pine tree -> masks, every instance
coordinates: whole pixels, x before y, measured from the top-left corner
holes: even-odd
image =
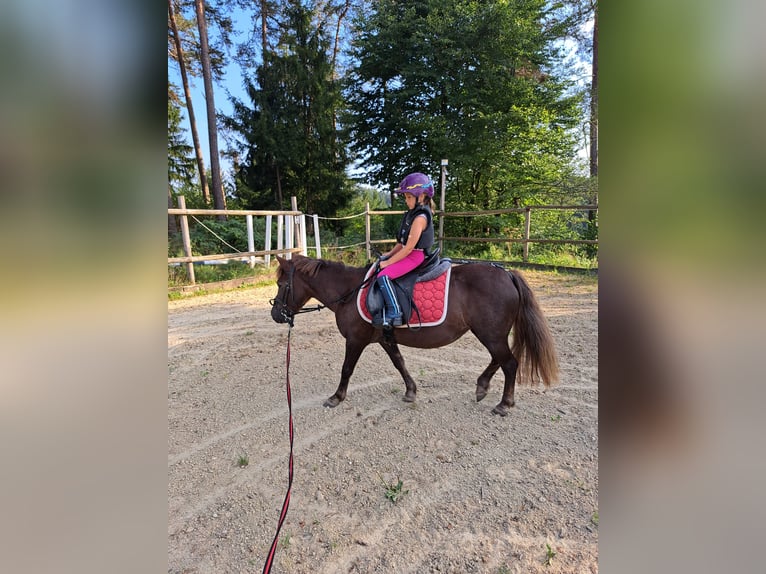
[[[345,141],[343,132],[336,127],[335,114],[341,103],[340,90],[332,79],[332,67],[328,56],[330,43],[325,27],[312,28],[312,12],[296,0],[286,4],[275,47],[268,50],[252,81],[245,82],[251,105],[235,100],[233,117],[227,120],[227,127],[239,133],[247,143],[237,176],[237,195],[249,208],[289,208],[289,196],[297,196],[299,209],[309,213],[333,213],[348,202]]]
[[[181,36],[176,15],[177,9],[173,0],[168,0],[169,44],[169,56],[177,62],[182,82],[194,149],[197,165],[197,169],[203,201],[207,204],[210,200],[210,193],[207,181],[205,165],[197,129],[196,116],[193,105],[187,69],[186,55],[182,47]]]

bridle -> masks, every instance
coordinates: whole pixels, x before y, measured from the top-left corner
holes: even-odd
[[[273,308],[278,306],[278,312],[284,320],[290,327],[294,327],[294,315],[316,311],[320,311],[328,306],[343,302],[350,296],[370,284],[376,275],[374,272],[360,284],[336,299],[327,305],[321,304],[307,308],[303,308],[293,311],[290,307],[290,302],[294,308],[295,306],[293,283],[295,268],[292,264],[289,269],[287,283],[280,286],[276,297],[268,301]],[[284,292],[282,297],[279,296],[284,286]]]

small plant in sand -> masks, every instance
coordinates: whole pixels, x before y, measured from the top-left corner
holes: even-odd
[[[249,465],[249,458],[245,455],[240,455],[237,461],[237,466],[240,467],[245,467]]]
[[[388,483],[379,475],[382,484],[385,490],[385,495],[392,503],[396,503],[401,497],[409,492],[408,490],[403,490],[403,481],[399,478],[396,485],[390,484]]]
[[[291,544],[291,534],[287,533],[281,539],[279,544],[281,548],[285,550],[289,548]]]
[[[552,563],[552,561],[556,554],[556,552],[552,550],[550,544],[546,544],[547,549],[545,565],[549,567]]]

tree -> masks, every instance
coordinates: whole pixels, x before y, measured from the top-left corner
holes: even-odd
[[[187,184],[191,182],[194,166],[194,161],[190,156],[192,148],[184,142],[184,131],[181,125],[181,110],[177,93],[174,86],[169,84],[168,96],[168,207],[173,208],[173,186],[177,184]],[[177,232],[175,217],[168,215],[168,233],[172,234]]]
[[[189,119],[201,190],[203,199],[206,204],[210,202],[210,194],[205,173],[205,166],[198,133],[188,77],[184,51],[182,45],[176,17],[176,10],[173,0],[168,0],[169,33],[173,48],[169,51],[170,55],[178,64],[183,86],[187,111]]]
[[[591,91],[590,128],[590,176],[595,178],[598,174],[598,26],[597,11],[595,8],[593,14],[594,22],[592,36],[592,72]]]
[[[368,15],[356,20],[356,35],[351,56],[356,60],[345,91],[351,112],[347,121],[352,129],[353,149],[364,164],[373,183],[392,187],[406,172],[417,170],[436,175],[440,158],[450,158],[450,204],[455,207],[466,206],[489,208],[518,203],[520,185],[542,184],[561,178],[570,168],[575,152],[573,132],[581,115],[578,94],[567,94],[568,81],[553,74],[553,64],[558,56],[552,42],[565,31],[554,22],[545,25],[547,12],[545,0],[515,0],[507,2],[476,2],[472,0],[419,0],[409,3],[381,0]]]
[[[238,173],[236,194],[251,208],[286,208],[288,195],[296,195],[301,210],[311,213],[333,213],[349,201],[345,171],[347,160],[344,134],[334,123],[335,112],[341,104],[340,90],[332,80],[328,36],[325,27],[311,28],[312,11],[297,0],[286,3],[275,47],[268,49],[252,80],[246,81],[246,89],[252,105],[234,100],[234,115],[226,121],[227,127],[240,134],[245,143]]]
[[[218,146],[217,124],[215,106],[213,83],[213,76],[207,30],[204,0],[195,0],[196,15],[200,42],[200,59],[203,75],[208,125],[209,146],[211,158],[212,190],[214,209],[226,209],[225,198],[223,190],[220,167],[220,160]],[[222,215],[218,219],[225,219]]]

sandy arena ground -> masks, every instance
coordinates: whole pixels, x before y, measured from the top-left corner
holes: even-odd
[[[515,408],[505,419],[489,412],[500,399],[503,372],[496,374],[486,400],[475,402],[475,380],[489,362],[489,354],[471,333],[448,347],[427,351],[400,347],[408,368],[419,388],[416,403],[403,403],[404,384],[380,346],[367,347],[352,377],[346,401],[333,410],[321,405],[337,388],[345,345],[330,310],[298,316],[291,335],[291,380],[295,436],[295,474],[289,512],[283,528],[272,573],[574,573],[598,571],[598,462],[597,279],[589,277],[530,271],[524,273],[547,316],[559,354],[562,381],[556,387],[517,387]],[[272,322],[268,300],[277,292],[274,284],[168,302],[168,573],[260,573],[272,541],[287,485],[288,417],[285,390],[285,364],[288,327]],[[401,480],[400,496],[394,504],[385,494]]]

